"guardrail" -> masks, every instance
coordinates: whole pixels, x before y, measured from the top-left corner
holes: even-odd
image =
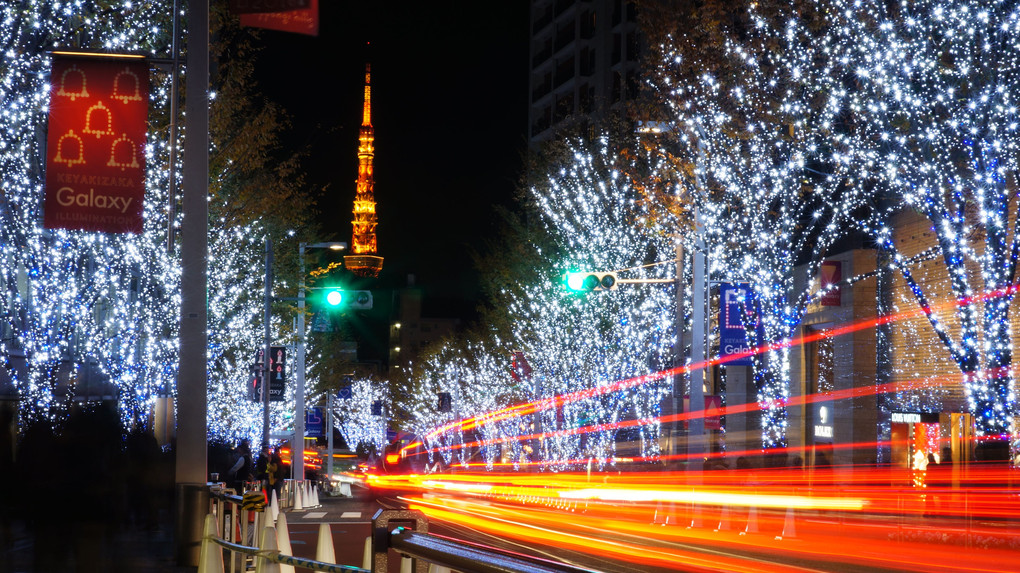
[[[230,571],[246,571],[253,567],[257,573],[277,573],[283,565],[333,573],[388,573],[390,550],[395,550],[404,560],[409,558],[412,572],[423,573],[457,570],[481,573],[580,573],[587,570],[530,557],[505,553],[489,548],[483,548],[429,535],[427,518],[418,510],[379,510],[372,518],[372,537],[366,541],[366,557],[364,565],[371,565],[371,569],[302,558],[290,555],[290,546],[281,547],[271,511],[245,508],[245,497],[215,487],[211,494],[211,512],[205,517],[198,572],[203,573],[225,573],[225,555]],[[285,514],[280,514],[280,531],[286,538],[287,530]],[[254,532],[258,532],[259,544],[253,544]]]
[[[491,548],[482,548],[427,534],[427,522],[423,514],[416,510],[379,510],[373,518],[373,572],[388,572],[388,549],[393,549],[402,555],[415,558],[415,573],[429,573],[429,563],[450,570],[478,573],[590,573],[590,569],[584,569],[518,554],[511,555]],[[399,526],[391,529],[393,523],[412,521],[424,531],[412,530]]]

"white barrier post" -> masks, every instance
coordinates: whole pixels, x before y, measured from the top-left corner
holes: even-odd
[[[407,557],[401,557],[400,569],[400,573],[412,573],[412,559]]]
[[[702,527],[701,506],[693,501],[690,504],[691,520],[687,528],[690,529]],[[694,490],[691,490],[691,498],[694,499]]]
[[[293,552],[289,534],[289,530],[286,513],[282,513],[279,517],[276,526],[277,546],[282,554],[293,556]],[[280,564],[279,569],[280,573],[294,573],[295,569],[292,565],[284,564]]]
[[[350,483],[346,482],[342,482],[340,486],[340,491],[342,496],[353,497],[351,489]]]
[[[717,526],[714,531],[716,532],[730,529],[730,513],[728,504],[721,507],[720,518]]]
[[[663,503],[662,501],[658,501],[653,519],[653,524],[670,525],[674,525],[677,523],[676,519],[675,506],[674,502],[668,502],[668,505]]]
[[[260,550],[278,552],[277,541],[277,533],[274,527],[270,526],[263,529],[261,540],[259,546]],[[280,564],[261,557],[256,557],[256,564],[255,573],[281,573]]]
[[[217,535],[217,518],[211,514],[207,514],[205,518],[203,533],[200,549],[200,556],[198,569],[198,573],[224,573],[224,568],[222,556],[222,552],[219,547],[213,540]]]
[[[796,537],[794,508],[788,506],[783,527],[781,534],[776,536],[776,540],[780,540],[786,537]]]
[[[334,546],[330,526],[328,523],[320,523],[318,537],[316,548],[316,561],[327,563],[337,563],[336,559]]]
[[[757,516],[757,510],[756,506],[750,506],[748,513],[748,519],[744,531],[740,532],[740,535],[744,535],[748,533],[758,533]]]

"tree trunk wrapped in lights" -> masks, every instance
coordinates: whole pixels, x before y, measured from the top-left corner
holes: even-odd
[[[864,185],[877,185],[898,200],[872,220],[871,230],[884,247],[892,251],[893,265],[901,270],[910,289],[962,374],[969,411],[973,414],[979,439],[1001,459],[1007,455],[1006,444],[1015,438],[1016,395],[1012,364],[1012,332],[1008,321],[1020,243],[1016,221],[1016,184],[1020,131],[1017,100],[1020,95],[1020,15],[1013,4],[979,0],[961,2],[932,0],[901,5],[875,1],[855,2],[836,0],[825,3],[832,49],[828,56],[833,65],[828,87],[834,116],[842,119],[837,139],[858,157]],[[930,220],[945,275],[944,285],[957,304],[946,316],[932,310],[933,291],[912,278],[905,256],[898,251],[890,221],[901,205],[914,209]]]
[[[150,67],[149,125],[146,155],[144,226],[141,234],[109,234],[41,228],[41,190],[44,173],[50,51],[58,49],[135,53],[162,59],[172,57],[173,2],[55,2],[28,0],[0,4],[0,44],[7,56],[0,72],[0,176],[3,180],[0,204],[0,358],[14,372],[23,420],[61,420],[75,395],[74,370],[83,365],[117,389],[121,417],[126,424],[146,418],[158,396],[174,396],[180,312],[180,257],[166,229],[180,227],[180,213],[174,211],[170,180],[179,178],[181,165],[170,165],[171,73],[167,68]],[[311,213],[294,157],[272,159],[284,121],[277,106],[252,98],[252,62],[235,60],[216,67],[210,120],[209,331],[209,434],[220,439],[257,438],[261,406],[245,400],[248,377],[261,332],[261,272],[251,272],[252,262],[260,260],[263,238],[267,233],[281,239],[286,229],[301,228]],[[250,53],[250,31],[242,31],[223,5],[213,8],[212,24],[218,31],[212,54],[221,64],[233,53]],[[282,408],[274,408],[275,421],[282,423]],[[22,355],[26,364],[11,364]]]
[[[826,46],[812,30],[792,25],[781,9],[767,17],[756,14],[718,35],[719,51],[710,62],[691,56],[707,49],[680,36],[666,35],[660,45],[659,64],[653,81],[672,129],[662,143],[680,164],[672,167],[678,184],[699,209],[699,228],[694,236],[705,242],[711,277],[749,285],[743,315],[748,341],[765,349],[751,361],[762,417],[762,447],[767,451],[786,447],[787,405],[790,388],[789,344],[801,323],[823,259],[836,241],[846,235],[868,195],[845,182],[850,158],[831,138],[832,123],[827,120],[816,63],[825,57]]]

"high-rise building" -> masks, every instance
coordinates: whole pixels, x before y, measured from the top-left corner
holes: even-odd
[[[351,248],[352,254],[344,257],[345,267],[356,276],[377,278],[383,264],[383,257],[377,255],[377,242],[376,231],[377,221],[373,171],[374,149],[374,131],[371,121],[371,66],[367,63],[365,75],[363,117],[359,135],[358,160],[358,174],[354,204],[353,233]]]
[[[531,43],[530,51],[529,144],[532,148],[552,138],[557,129],[568,118],[579,115],[601,116],[637,96],[641,46],[642,42],[634,4],[625,0],[532,0],[530,21]]]

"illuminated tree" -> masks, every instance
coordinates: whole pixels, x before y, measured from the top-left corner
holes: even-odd
[[[342,398],[334,401],[334,410],[338,419],[337,428],[350,449],[366,448],[370,451],[383,452],[386,442],[388,416],[391,412],[391,399],[387,383],[359,376],[350,384],[350,398]]]
[[[71,383],[80,367],[96,381],[110,380],[102,389],[119,389],[124,418],[147,412],[154,396],[172,387],[176,350],[176,325],[162,319],[167,315],[176,316],[179,267],[166,249],[167,134],[152,129],[146,149],[147,179],[144,234],[135,236],[46,230],[40,225],[50,60],[47,50],[64,47],[140,52],[163,57],[169,50],[169,11],[158,5],[123,6],[25,1],[0,6],[0,45],[5,55],[0,74],[0,134],[0,175],[4,191],[0,197],[0,287],[3,291],[1,351],[22,395],[21,412],[26,419],[62,418],[75,389]],[[157,118],[169,102],[169,76],[156,71],[152,77],[151,105]]]
[[[845,182],[850,157],[832,142],[827,108],[819,103],[822,69],[816,63],[825,56],[826,46],[809,27],[791,22],[781,9],[767,17],[757,13],[721,32],[721,45],[710,66],[690,57],[704,52],[704,45],[692,45],[685,37],[666,35],[660,45],[660,61],[652,82],[665,105],[670,128],[664,137],[677,184],[698,208],[698,222],[690,243],[704,241],[712,278],[749,284],[749,296],[742,308],[748,340],[766,348],[751,361],[762,419],[762,445],[766,450],[785,447],[790,379],[789,344],[803,319],[820,265],[832,245],[852,228],[856,213],[866,203],[867,195]]]
[[[487,432],[484,426],[461,431],[432,432],[457,420],[481,413],[490,412],[522,400],[525,395],[514,385],[510,374],[508,352],[505,348],[494,345],[492,337],[467,333],[462,340],[446,341],[424,356],[413,368],[414,385],[409,393],[415,402],[411,409],[415,413],[409,428],[417,435],[422,436],[432,456],[430,464],[440,460],[446,465],[483,461],[490,464],[495,461],[499,448],[484,442],[502,439],[507,434]],[[441,410],[438,398],[441,392],[449,394],[451,401],[449,411]]]
[[[1016,102],[1020,85],[1020,12],[1013,4],[993,1],[929,1],[904,4],[834,0],[824,3],[833,41],[828,57],[835,66],[828,86],[833,112],[841,123],[833,137],[860,159],[855,166],[867,175],[862,184],[876,184],[895,199],[890,208],[877,214],[870,228],[883,247],[892,252],[892,264],[898,268],[962,376],[965,393],[980,439],[1001,444],[1015,433],[1016,400],[1009,312],[1020,244],[1016,219],[1016,183],[1020,134]],[[926,284],[912,276],[909,262],[894,240],[893,219],[901,206],[918,211],[928,219],[936,239],[935,252],[945,270],[944,280]],[[951,310],[940,312],[931,308],[942,292],[959,301]],[[1005,447],[995,455],[1004,457]]]
[[[174,393],[177,359],[180,265],[179,253],[167,244],[167,227],[179,225],[179,216],[168,211],[171,171],[179,178],[180,165],[169,165],[170,71],[151,69],[144,232],[136,236],[42,229],[41,214],[50,60],[49,51],[59,47],[100,51],[128,51],[166,59],[170,53],[172,2],[47,2],[25,0],[0,6],[0,46],[5,56],[0,73],[0,178],[3,190],[0,196],[0,352],[18,387],[23,420],[62,419],[73,395],[83,390],[74,377],[87,374],[117,395],[123,421],[146,417],[156,396]],[[252,437],[261,426],[259,409],[244,402],[248,369],[261,338],[261,273],[251,271],[262,259],[262,241],[267,233],[282,239],[287,224],[300,229],[303,219],[288,209],[273,219],[266,203],[303,213],[308,204],[290,160],[268,170],[276,132],[282,128],[279,111],[251,100],[250,66],[233,61],[214,80],[219,97],[212,109],[212,181],[210,201],[209,279],[210,434],[220,437]],[[213,18],[223,39],[231,23]],[[242,117],[254,132],[230,127]],[[248,108],[233,98],[248,96]],[[282,408],[277,407],[273,418],[279,423]],[[296,247],[277,250],[296,253]]]

